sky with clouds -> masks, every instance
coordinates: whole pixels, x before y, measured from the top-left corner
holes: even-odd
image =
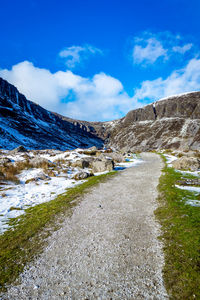
[[[47,109],[74,118],[93,121],[104,121],[123,117],[129,110],[137,108],[162,98],[181,93],[200,90],[200,42],[199,38],[200,24],[199,14],[200,8],[200,2],[195,0],[165,0],[161,1],[153,0],[141,0],[139,4],[131,0],[79,0],[69,1],[61,0],[57,1],[53,0],[9,0],[1,3],[1,17],[0,21],[1,29],[0,66],[0,76],[16,86],[26,97]]]

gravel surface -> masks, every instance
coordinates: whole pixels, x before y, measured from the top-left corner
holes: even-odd
[[[160,229],[153,212],[157,206],[156,200],[158,180],[161,173],[162,162],[158,155],[143,153],[144,162],[132,168],[122,171],[118,175],[91,189],[89,193],[84,196],[80,204],[76,207],[72,216],[67,218],[60,229],[50,237],[48,246],[41,256],[27,268],[21,276],[21,285],[10,287],[3,299],[52,299],[159,299],[169,299],[163,284],[162,273],[162,267],[164,262],[161,243],[157,239]]]

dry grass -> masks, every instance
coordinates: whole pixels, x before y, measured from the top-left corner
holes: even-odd
[[[35,167],[44,169],[46,172],[49,168],[49,163],[45,162],[43,162],[37,165],[38,166],[33,166],[30,162],[30,160],[23,160],[25,161],[20,161],[13,163],[7,163],[1,166],[0,167],[0,179],[4,181],[11,181],[17,184],[19,183],[19,180],[17,176],[19,174],[24,170],[26,170]]]
[[[50,177],[56,177],[56,175],[54,171],[50,169],[49,168],[46,172],[46,174]]]
[[[61,166],[66,163],[66,160],[61,158],[59,158],[54,161],[54,162],[56,165]]]
[[[35,182],[35,178],[29,178],[31,179],[27,179],[25,182],[25,184],[27,184],[31,182]]]
[[[16,167],[12,164],[7,164],[9,165],[4,165],[0,167],[0,171],[3,175],[3,180],[8,181],[12,181],[16,183],[19,183],[19,180],[16,175],[19,173]]]
[[[105,149],[103,153],[112,153],[114,151],[111,149],[106,149],[106,151]]]

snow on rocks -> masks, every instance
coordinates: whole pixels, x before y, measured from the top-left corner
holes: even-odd
[[[0,159],[4,167],[12,165],[18,180],[17,184],[11,181],[6,181],[3,172],[0,178],[0,233],[4,232],[8,227],[7,223],[10,218],[17,217],[24,213],[26,208],[52,200],[58,195],[64,193],[67,189],[79,184],[83,183],[85,179],[91,176],[95,176],[106,173],[114,169],[117,170],[124,168],[133,166],[140,161],[137,157],[130,154],[128,158],[118,153],[106,150],[97,150],[95,146],[88,149],[79,149],[64,151],[50,149],[42,150],[25,150],[17,147],[16,151],[1,150],[0,155]],[[117,159],[119,162],[123,158],[124,162],[116,163]],[[17,166],[24,168],[17,170]],[[113,155],[108,154],[113,153]]]
[[[180,189],[192,192],[197,196],[200,194],[200,189],[199,178],[195,179],[191,179],[185,178],[184,179],[184,175],[191,175],[195,177],[200,177],[200,161],[199,156],[200,158],[199,152],[183,151],[182,152],[178,151],[178,152],[174,151],[172,155],[164,153],[162,154],[166,157],[167,163],[169,167],[173,167],[176,171],[181,173],[183,174],[183,178],[181,180],[177,181],[177,183],[175,187]],[[200,201],[196,200],[186,199],[185,204],[196,207],[200,207]]]
[[[195,176],[199,176],[200,174],[200,164],[199,153],[195,152],[172,152],[172,154],[168,154],[164,153],[163,154],[166,159],[167,165],[176,169],[176,171],[180,172],[184,174],[188,174],[187,173]]]

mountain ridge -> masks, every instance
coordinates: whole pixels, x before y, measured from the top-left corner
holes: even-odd
[[[89,147],[94,145],[100,147],[103,145],[103,140],[99,138],[91,133],[86,131],[85,128],[80,128],[71,123],[61,119],[55,114],[43,108],[39,105],[29,100],[27,100],[25,96],[19,92],[15,86],[0,78],[0,134],[0,148],[11,149],[20,145],[22,145],[28,148],[40,149],[51,148],[63,150],[64,149],[72,149],[78,147]]]
[[[25,147],[38,149],[53,148],[62,150],[67,148],[72,149],[78,147],[89,147],[94,145],[98,147],[105,145],[119,150],[130,151],[146,151],[164,148],[186,149],[198,150],[200,147],[200,92],[194,92],[173,96],[163,99],[158,100],[141,108],[129,111],[123,118],[112,121],[104,122],[91,122],[78,120],[63,116],[57,113],[48,111],[32,101],[27,100],[25,96],[18,92],[17,88],[1,78],[0,79],[0,116],[1,120],[0,127],[0,148],[13,148],[19,145],[24,145]]]

